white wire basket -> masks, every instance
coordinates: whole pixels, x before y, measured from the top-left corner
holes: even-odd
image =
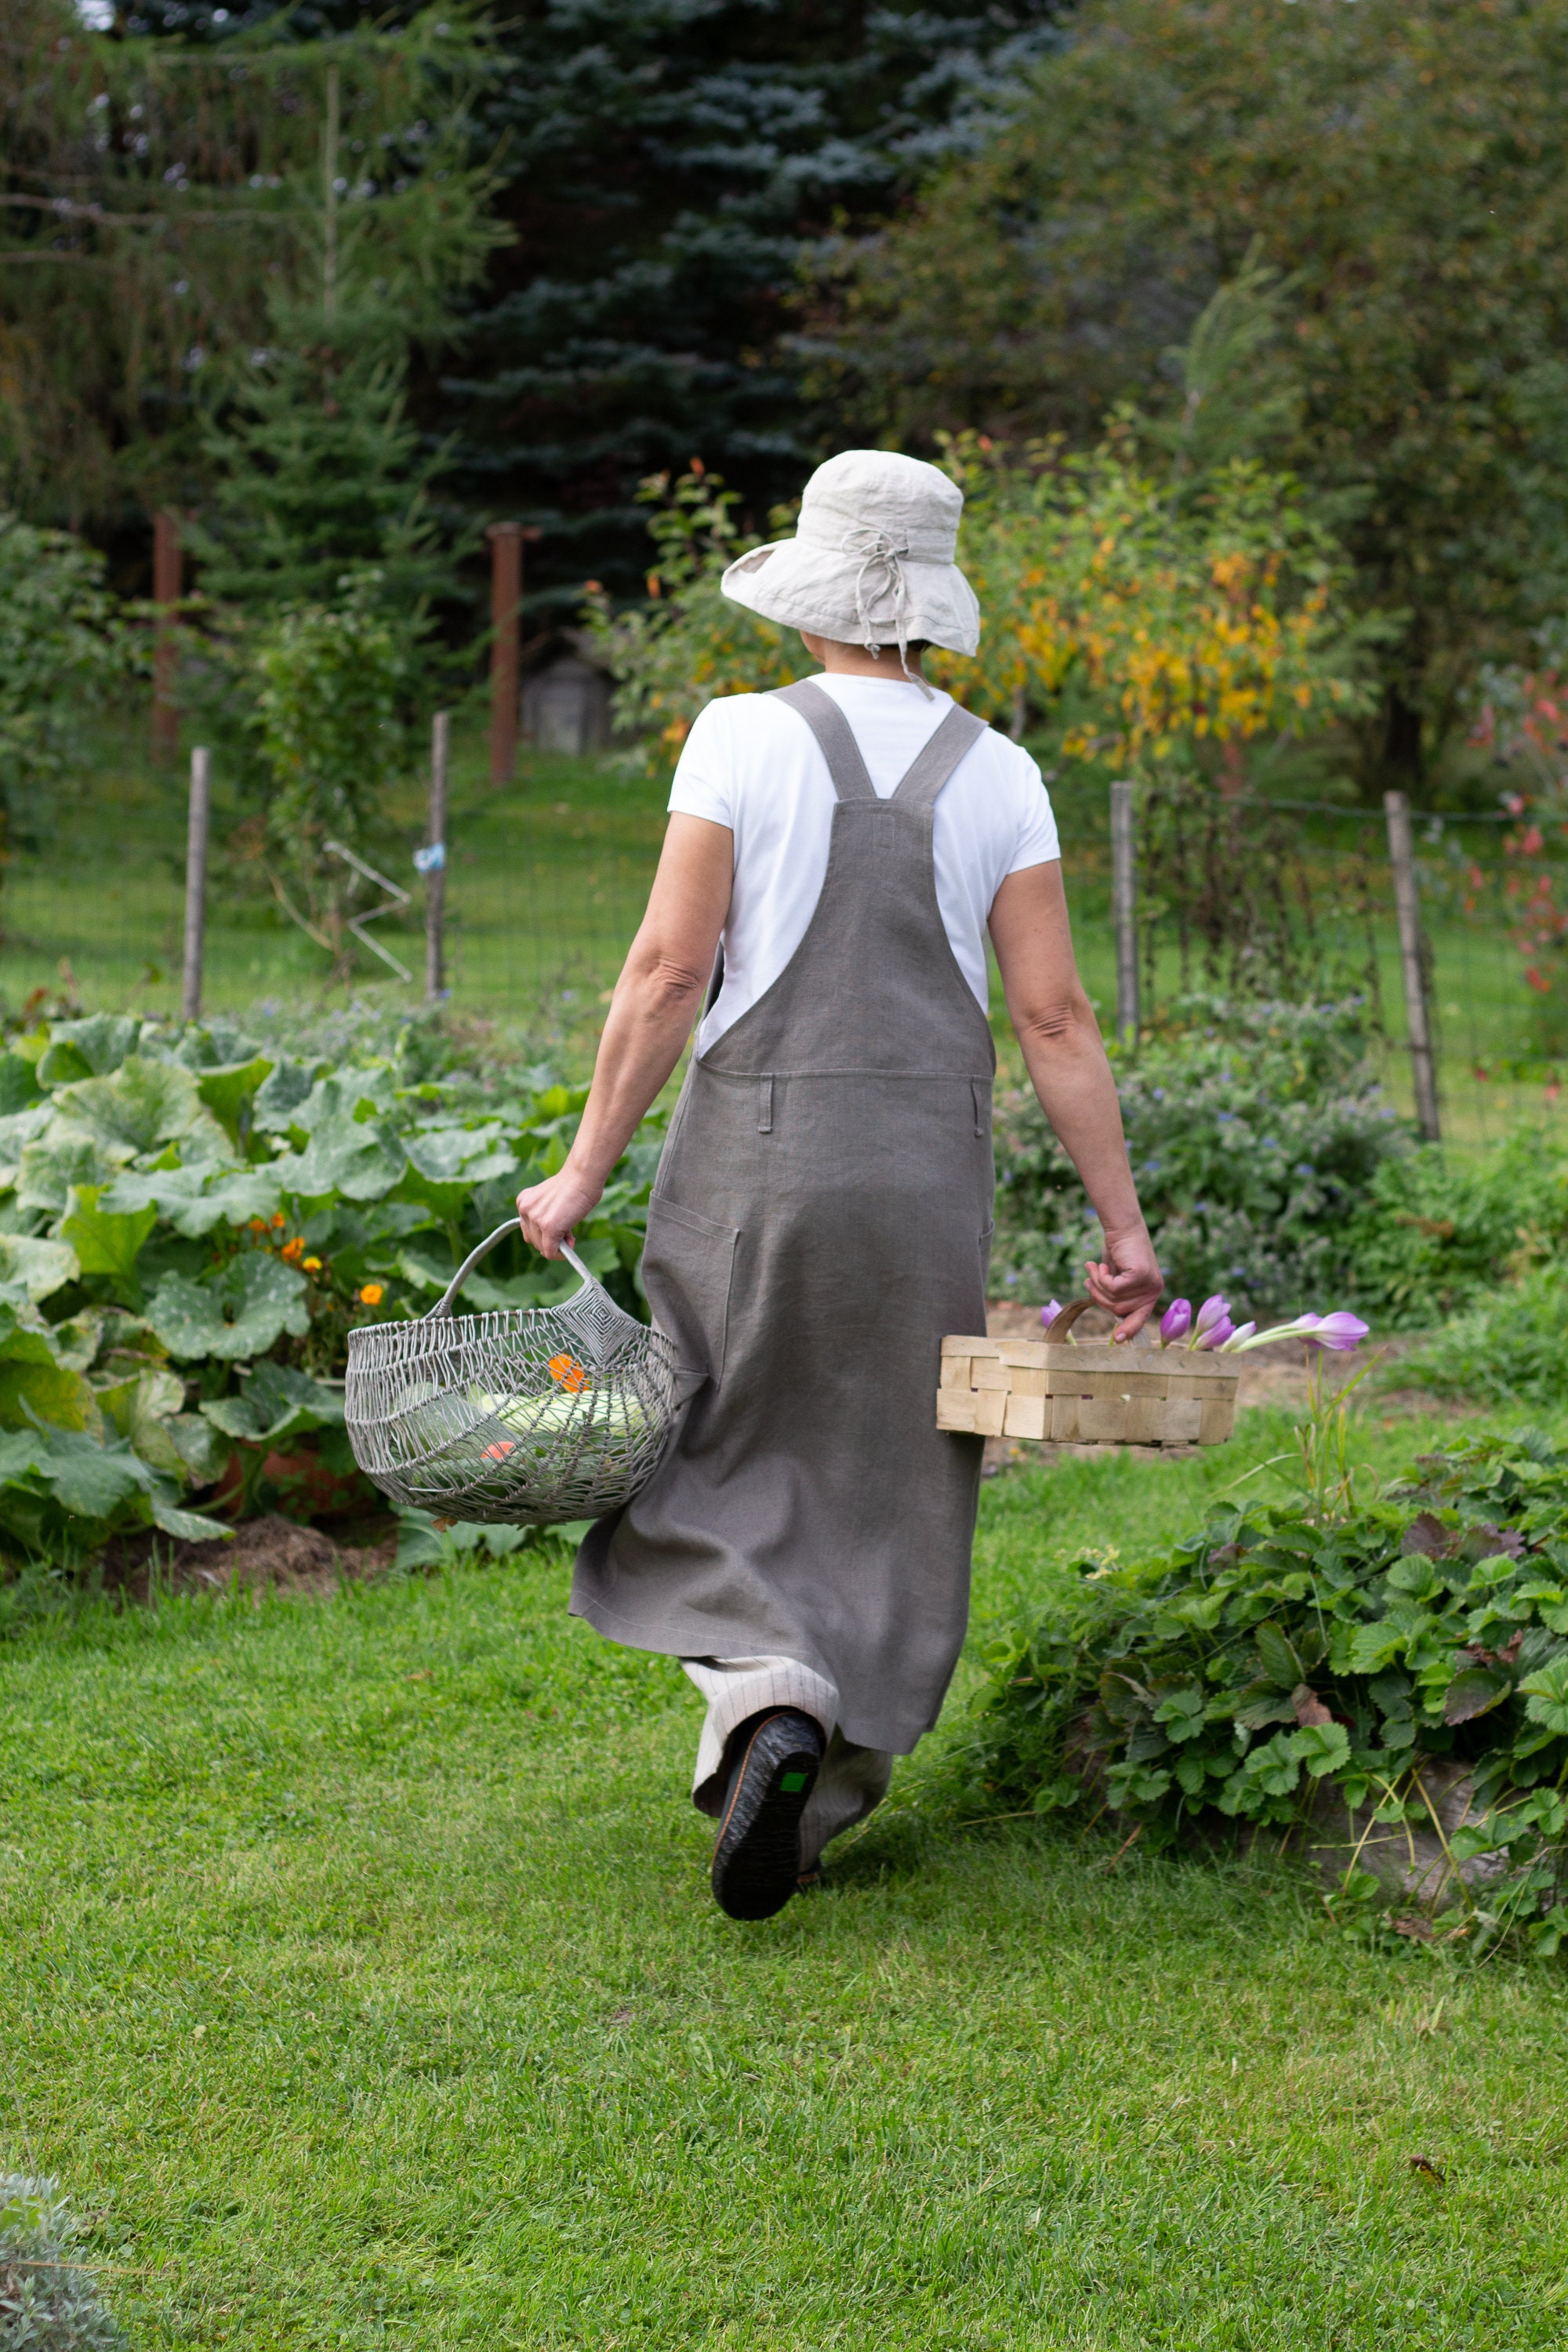
[[[539,1526],[597,1517],[621,1507],[654,1475],[676,1426],[677,1364],[673,1343],[622,1311],[570,1246],[562,1251],[584,1286],[563,1305],[453,1317],[450,1303],[475,1264],[517,1227],[510,1222],[492,1234],[467,1259],[437,1305],[421,1319],[360,1327],[350,1332],[344,1413],[353,1451],[361,1469],[392,1501],[456,1520]]]

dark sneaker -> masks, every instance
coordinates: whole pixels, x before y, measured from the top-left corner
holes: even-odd
[[[711,1881],[716,1901],[731,1918],[762,1919],[777,1913],[795,1892],[800,1865],[799,1833],[801,1818],[816,1781],[824,1749],[822,1733],[814,1720],[793,1709],[766,1715],[746,1734],[728,1789],[712,1865]]]

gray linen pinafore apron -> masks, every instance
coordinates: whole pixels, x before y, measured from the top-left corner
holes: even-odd
[[[994,1192],[990,1105],[995,1058],[988,1023],[956,963],[937,902],[932,842],[934,802],[984,724],[954,706],[889,799],[878,797],[843,712],[820,688],[805,682],[779,691],[816,733],[837,793],[824,888],[805,934],[785,971],[689,1069],[650,1200],[644,1276],[657,1323],[677,1340],[691,1392],[677,1444],[654,1480],[620,1515],[598,1522],[580,1548],[570,1607],[616,1643],[683,1657],[797,1659],[837,1687],[842,1738],[866,1747],[906,1753],[934,1722],[964,1637],[982,1440],[934,1427],[942,1334],[982,1330]]]

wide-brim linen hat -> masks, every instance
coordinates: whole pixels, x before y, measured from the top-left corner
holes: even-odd
[[[906,646],[911,640],[924,640],[956,653],[973,656],[980,638],[980,608],[974,592],[954,560],[963,492],[934,466],[899,453],[850,449],[819,466],[805,486],[796,536],[753,550],[731,563],[721,577],[723,593],[765,618],[842,643]]]

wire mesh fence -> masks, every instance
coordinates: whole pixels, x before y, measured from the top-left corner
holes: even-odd
[[[1550,1010],[1530,986],[1521,940],[1521,880],[1513,821],[1506,815],[1411,812],[1407,831],[1419,928],[1420,1004],[1404,964],[1388,811],[1325,803],[1267,801],[1177,786],[1148,796],[1140,812],[1137,947],[1144,1020],[1194,988],[1300,999],[1326,992],[1363,994],[1389,1087],[1407,1112],[1418,1108],[1411,1020],[1424,1013],[1430,1034],[1444,1138],[1475,1145],[1496,1141],[1523,1116],[1554,1116],[1567,1056],[1552,1052]]]
[[[1185,785],[1136,796],[1136,971],[1145,1024],[1194,989],[1303,997],[1326,991],[1363,992],[1394,1098],[1413,1109],[1408,1014],[1384,812],[1233,796]],[[662,791],[595,761],[534,758],[509,791],[457,789],[444,874],[446,1003],[458,1013],[511,1024],[574,1075],[585,1075],[610,990],[643,913],[663,831]],[[186,891],[184,779],[166,772],[89,794],[62,813],[47,843],[9,858],[0,890],[0,998],[13,1013],[29,1001],[174,1017],[180,1012]],[[1495,1142],[1521,1116],[1555,1117],[1568,1054],[1553,1055],[1548,1006],[1526,981],[1515,829],[1507,817],[1415,814],[1414,862],[1445,1137],[1465,1144]],[[265,891],[242,887],[218,845],[206,890],[202,999],[205,1012],[285,1018],[342,1004],[346,989],[321,951]],[[1109,1025],[1118,994],[1109,800],[1080,790],[1063,837],[1080,961]],[[406,979],[374,954],[360,953],[348,988],[362,1000],[414,1007],[425,998],[427,877],[413,867],[418,809],[410,805],[406,847],[382,853],[409,903],[368,929]]]

